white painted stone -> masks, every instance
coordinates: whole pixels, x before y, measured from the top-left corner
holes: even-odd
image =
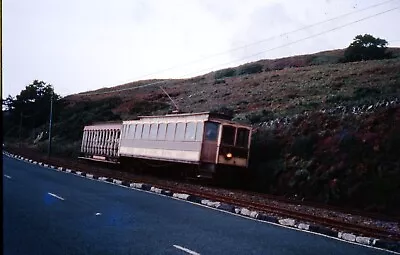
[[[205,205],[209,205],[207,204],[212,201],[205,199],[203,200],[201,200],[201,204]]]
[[[251,211],[250,213],[250,217],[255,218],[259,217],[258,216],[258,212],[256,211]]]
[[[130,186],[131,187],[139,189],[141,189],[143,184],[141,183],[131,183]]]
[[[240,213],[241,214],[247,216],[251,215],[250,214],[250,210],[249,210],[246,208],[241,208]]]
[[[358,236],[357,238],[356,236],[356,242],[359,243],[369,245],[371,242],[371,238],[369,237]]]
[[[42,165],[45,167],[46,167],[50,166],[47,164]]]
[[[287,218],[285,219],[281,219],[277,221],[282,225],[287,226],[295,226],[295,220],[293,219]]]
[[[309,226],[311,226],[309,224],[301,223],[296,227],[300,228],[298,229],[309,230]]]
[[[342,232],[340,238],[341,238],[348,241],[355,242],[356,238],[356,236],[354,234]]]
[[[150,191],[160,194],[161,194],[162,190],[162,189],[154,187],[151,187]]]
[[[219,202],[211,202],[207,204],[209,205],[208,206],[216,208],[217,208],[222,204]]]
[[[73,171],[70,169],[66,169],[67,174],[68,173],[71,173]]]
[[[37,164],[38,162],[37,161],[33,161],[33,164]]]
[[[179,193],[173,193],[173,197],[176,197],[177,198],[186,200],[189,196],[189,194]]]
[[[62,167],[58,167],[58,170],[62,171],[64,169]]]
[[[240,208],[235,208],[235,213],[239,214],[241,210]]]
[[[122,184],[122,181],[121,180],[113,179],[113,183],[120,184]]]
[[[81,175],[83,173],[79,171],[76,172],[77,175]]]
[[[29,162],[32,163],[34,161],[30,159]]]
[[[93,178],[93,174],[86,174],[86,177],[89,178]]]

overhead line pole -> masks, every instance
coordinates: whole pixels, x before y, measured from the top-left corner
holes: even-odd
[[[21,147],[22,132],[22,122],[23,114],[21,111],[20,116],[19,131],[19,147]]]
[[[53,111],[53,99],[54,91],[53,91],[51,96],[50,105],[50,112],[49,129],[49,133],[48,140],[49,138],[48,147],[48,157],[50,157],[51,153],[52,137],[52,127]]]

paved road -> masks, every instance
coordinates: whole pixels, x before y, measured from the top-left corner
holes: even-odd
[[[322,254],[389,254],[382,251],[343,242],[303,232],[296,231],[231,215],[185,202],[87,179],[33,165],[3,156],[3,220],[4,254],[10,255],[27,254],[152,254],[211,254]]]

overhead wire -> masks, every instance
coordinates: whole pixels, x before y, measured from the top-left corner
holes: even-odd
[[[252,46],[272,40],[276,38],[283,37],[288,35],[294,33],[304,30],[326,23],[352,15],[356,13],[364,11],[384,5],[397,0],[387,0],[389,1],[382,2],[377,4],[371,5],[367,7],[350,12],[328,19],[304,26],[300,28],[277,35],[273,36],[257,41],[247,44],[230,49],[229,50],[213,54],[204,57],[200,59],[194,60],[189,62],[164,69],[153,72],[139,77],[134,80],[139,80],[149,76],[161,73],[185,66],[191,65],[197,63],[219,56]]]
[[[205,71],[214,69],[217,67],[235,63],[246,59],[252,58],[254,57],[270,51],[289,46],[311,38],[315,37],[334,31],[360,22],[380,15],[393,11],[400,8],[400,7],[395,7],[385,11],[374,14],[352,22],[347,23],[343,25],[315,34],[296,40],[289,43],[288,43],[275,47],[253,54],[237,60],[228,62],[214,66],[215,67],[204,69],[184,75],[186,76],[204,72]]]
[[[194,72],[185,74],[173,80],[181,79],[187,76],[197,74],[202,75],[200,74],[207,71],[211,71],[216,68],[222,66],[235,63],[244,60],[263,54],[270,51],[285,47],[307,40],[327,33],[349,26],[360,22],[395,10],[400,8],[399,6],[371,15],[365,17],[327,30],[293,41],[282,45],[267,49],[257,53],[249,55],[243,58],[217,65],[210,68],[203,69],[199,71]],[[127,91],[150,86],[162,83],[166,83],[168,81],[162,80],[155,82],[151,83],[137,86],[128,88],[114,90],[110,91],[100,92],[94,92],[80,93],[79,95],[85,96],[92,95],[108,94],[113,93]]]

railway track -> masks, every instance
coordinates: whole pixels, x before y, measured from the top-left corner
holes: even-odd
[[[344,213],[344,214],[357,215],[370,218],[372,219],[376,219],[388,221],[399,222],[400,224],[400,217],[385,215],[377,213],[367,211],[363,211],[357,210],[353,208],[333,206],[331,205],[323,204],[311,201],[304,201],[296,199],[291,199],[286,197],[260,193],[255,192],[251,192],[243,190],[239,190],[236,192],[247,194],[250,196],[255,196],[260,197],[271,200],[280,201],[289,204],[307,206],[327,210]]]
[[[36,153],[19,153],[19,155],[44,162],[51,165],[60,166],[94,174],[95,175],[121,179],[125,181],[129,181],[142,182],[157,186],[157,187],[179,193],[185,193],[197,196],[206,199],[234,205],[269,214],[290,218],[301,221],[317,224],[339,231],[349,232],[369,237],[374,237],[393,240],[400,241],[400,233],[395,233],[386,229],[372,226],[355,224],[349,221],[327,217],[327,215],[323,215],[308,213],[299,210],[287,208],[261,202],[256,202],[236,197],[230,197],[218,194],[218,190],[209,188],[199,191],[199,187],[191,187],[187,184],[180,186],[167,184],[168,182],[144,176],[133,176],[129,173],[117,171],[102,167],[93,167],[93,165],[76,161],[71,161],[66,159],[48,158]],[[283,198],[278,198],[274,196],[243,191],[239,191],[252,196],[264,197],[271,200],[280,200],[285,203],[299,204],[299,201],[289,201]],[[319,205],[319,207],[326,207],[327,210],[332,210],[332,207]],[[376,213],[370,218],[378,219]],[[351,213],[345,210],[340,210],[344,213]],[[17,151],[11,151],[9,152],[17,153]],[[312,203],[307,206],[314,206]]]
[[[311,223],[316,223],[336,230],[357,233],[369,237],[373,237],[386,238],[399,241],[400,239],[400,234],[395,234],[380,228],[368,226],[361,226],[352,224],[348,222],[343,222],[343,221],[310,214],[288,209],[266,204],[253,202],[246,200],[235,198],[229,198],[220,195],[203,192],[199,192],[193,189],[172,187],[167,185],[157,185],[161,188],[175,192],[191,194],[211,200],[235,205],[262,212],[274,214],[280,216],[287,217]]]

